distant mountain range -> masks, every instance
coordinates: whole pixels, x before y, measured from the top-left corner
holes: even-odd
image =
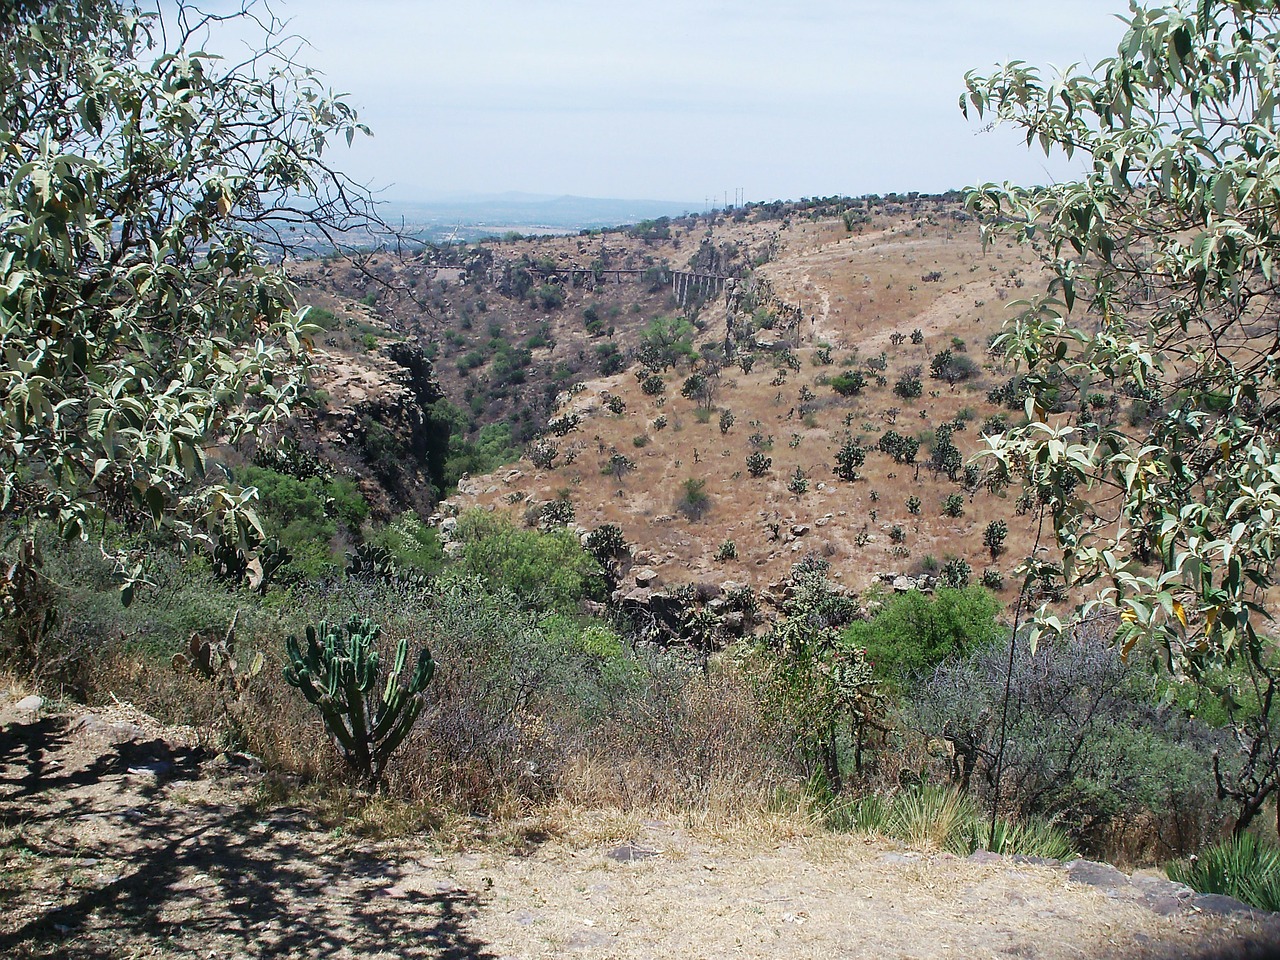
[[[438,242],[451,236],[463,240],[473,240],[483,236],[517,232],[533,234],[562,233],[622,225],[665,216],[675,217],[702,209],[698,204],[655,200],[634,200],[506,193],[491,195],[467,195],[429,201],[386,200],[380,203],[379,212],[386,223],[398,228],[403,223],[405,233],[421,239]]]

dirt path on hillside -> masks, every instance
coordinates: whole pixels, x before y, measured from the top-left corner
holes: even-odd
[[[874,331],[853,330],[836,319],[832,309],[833,299],[842,293],[857,298],[870,286],[855,279],[880,273],[886,266],[882,253],[864,238],[850,238],[767,264],[761,270],[782,300],[798,306],[806,316],[813,316],[814,323],[803,331],[808,342],[827,341],[840,348],[857,347],[867,353],[888,347],[896,327],[889,323]],[[985,275],[951,284],[933,293],[931,301],[921,306],[911,319],[912,327],[920,329],[927,339],[942,335],[957,325],[957,318],[973,308],[975,300],[989,294],[990,278]],[[892,249],[895,255],[917,248],[937,248],[936,240],[898,240]]]
[[[1135,878],[992,858],[988,863],[907,851],[879,841],[817,833],[769,831],[730,839],[667,822],[601,812],[499,825],[476,820],[477,839],[460,852],[443,849],[430,838],[374,844],[324,829],[306,810],[251,803],[263,776],[246,757],[217,757],[127,708],[77,717],[19,710],[10,702],[0,714],[0,957],[69,957],[598,958],[1171,957],[1280,936],[1271,918],[1196,902],[1153,876]],[[484,842],[484,832],[503,832],[508,843]]]

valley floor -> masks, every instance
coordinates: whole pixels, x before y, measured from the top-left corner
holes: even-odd
[[[1273,917],[1231,911],[1231,905],[1188,896],[1151,873],[1128,878],[1109,868],[1084,864],[1074,868],[906,851],[889,843],[777,825],[701,827],[616,813],[584,812],[495,825],[476,818],[470,842],[430,835],[377,843],[322,826],[308,810],[261,801],[263,776],[244,758],[218,756],[122,705],[80,716],[19,709],[0,699],[0,954],[11,957],[655,958],[1124,957],[1218,956],[1226,948],[1264,957],[1280,944],[1280,926]]]

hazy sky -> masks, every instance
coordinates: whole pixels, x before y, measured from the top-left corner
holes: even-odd
[[[1128,7],[1122,0],[635,0],[278,0],[272,5],[311,46],[303,58],[325,72],[333,88],[348,93],[376,136],[334,156],[347,171],[403,200],[506,191],[687,201],[697,205],[741,187],[747,200],[913,190],[934,191],[990,180],[1046,181],[1066,174],[1065,163],[1047,164],[1009,131],[982,133],[956,107],[966,70],[1018,58],[1042,66],[1094,62],[1113,53],[1125,27],[1114,15]]]

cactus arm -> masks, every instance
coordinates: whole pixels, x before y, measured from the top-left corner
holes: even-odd
[[[375,776],[380,779],[382,768],[391,755],[406,737],[411,728],[416,721],[423,707],[423,697],[419,694],[413,696],[407,703],[399,716],[398,721],[388,734],[378,745],[375,752]]]
[[[388,674],[387,681],[382,698],[383,702],[389,705],[394,691],[398,688],[398,680],[406,662],[408,646],[407,639],[402,638],[397,645],[396,654],[392,667]]]
[[[421,692],[433,678],[435,671],[435,663],[428,648],[424,647],[420,652],[415,670],[410,682],[410,692],[416,694]]]
[[[343,712],[339,708],[337,704],[331,702],[327,704],[319,704],[326,727],[339,747],[339,751],[347,762],[355,766],[359,753],[359,746],[344,722]]]
[[[367,710],[361,678],[363,664],[348,661],[344,666],[345,710],[352,740],[355,746],[355,765],[362,774],[369,770],[369,740],[366,714]],[[368,650],[367,642],[359,642],[363,637],[352,636],[352,656],[359,656]]]
[[[424,707],[422,691],[432,678],[435,666],[428,650],[420,649],[413,673],[405,683],[404,670],[408,661],[408,642],[403,638],[398,644],[379,697],[380,655],[376,644],[382,630],[369,619],[352,616],[344,626],[346,631],[326,621],[307,627],[305,649],[298,638],[290,635],[286,641],[287,662],[283,671],[286,682],[300,689],[308,701],[317,707],[329,733],[347,765],[366,781],[379,786],[386,761],[407,736]]]
[[[405,706],[417,698],[431,678],[434,672],[434,663],[428,650],[424,648],[420,651],[416,667],[407,684],[393,683],[407,660],[407,642],[402,640],[397,653],[395,673],[389,679],[373,734],[375,742],[381,741],[393,727]]]

